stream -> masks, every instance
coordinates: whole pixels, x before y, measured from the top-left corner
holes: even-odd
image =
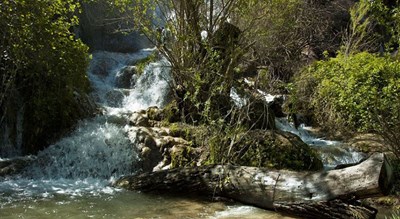
[[[141,75],[134,74],[134,65],[140,60],[151,54],[155,49],[145,49],[136,53],[128,54],[104,52],[95,52],[88,71],[88,76],[94,89],[93,95],[96,101],[102,108],[102,114],[94,118],[82,121],[71,134],[38,154],[37,161],[18,176],[0,179],[0,218],[106,218],[272,218],[289,218],[273,212],[232,202],[212,201],[196,197],[179,197],[143,194],[139,192],[126,191],[108,186],[121,175],[134,174],[136,170],[131,168],[139,161],[137,152],[125,135],[128,127],[124,124],[127,114],[154,106],[163,107],[168,101],[169,83],[171,79],[168,62],[164,59],[148,64]],[[327,169],[343,163],[354,163],[362,159],[364,155],[341,146],[340,142],[331,141],[315,138],[307,131],[308,127],[302,126],[298,129],[293,128],[284,118],[278,118],[276,122],[279,129],[291,132],[299,136],[307,143],[318,150]]]

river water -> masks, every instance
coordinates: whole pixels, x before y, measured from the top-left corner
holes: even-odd
[[[149,64],[142,75],[133,74],[135,63],[153,53],[155,49],[145,49],[136,53],[128,54],[104,52],[95,52],[88,70],[88,76],[94,89],[93,96],[102,109],[102,115],[81,122],[73,133],[38,154],[37,160],[20,175],[9,178],[0,179],[0,218],[134,218],[283,218],[276,213],[234,203],[226,203],[219,201],[212,201],[206,198],[178,197],[145,194],[117,189],[109,186],[112,181],[123,175],[135,173],[136,169],[132,168],[138,160],[137,152],[125,134],[128,128],[125,122],[129,113],[153,106],[163,107],[168,101],[168,93],[171,79],[168,62],[163,59]]]
[[[127,127],[126,123],[128,114],[153,106],[163,107],[167,103],[171,79],[168,62],[162,58],[158,61],[149,64],[141,75],[133,74],[135,64],[155,51],[151,49],[145,49],[136,53],[128,54],[104,52],[95,52],[88,71],[88,76],[94,89],[93,96],[102,109],[102,114],[94,118],[80,122],[76,130],[66,137],[37,155],[37,161],[25,170],[22,174],[10,178],[0,179],[0,218],[140,218],[275,218],[288,218],[277,213],[235,203],[229,203],[196,197],[177,197],[161,195],[152,195],[118,189],[109,186],[114,180],[123,175],[134,174],[137,169],[133,168],[139,158],[136,150],[126,136]],[[306,127],[302,126],[298,129],[293,128],[286,120],[281,118],[276,121],[278,128],[297,134],[307,143],[319,150],[322,158],[327,169],[342,163],[350,163],[359,161],[364,155],[343,147],[337,147],[341,143],[316,138],[309,134]]]

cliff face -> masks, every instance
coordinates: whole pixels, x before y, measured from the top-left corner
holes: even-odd
[[[123,19],[124,15],[117,11],[112,11],[108,5],[104,0],[93,3],[84,3],[82,13],[80,16],[80,24],[76,31],[78,36],[81,38],[83,42],[89,46],[91,51],[101,50],[113,52],[134,52],[144,48],[147,48],[152,46],[146,37],[135,31],[127,33],[123,33],[119,30],[129,30],[134,28],[134,24]]]

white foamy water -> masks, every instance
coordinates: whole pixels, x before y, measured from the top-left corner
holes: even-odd
[[[123,124],[115,124],[107,122],[112,117],[114,121],[118,117],[123,119],[126,113],[148,108],[150,106],[162,107],[167,102],[168,84],[170,79],[168,62],[163,59],[149,64],[140,75],[135,73],[131,75],[124,76],[128,67],[132,67],[137,61],[146,57],[152,53],[155,49],[148,49],[131,54],[100,52],[94,53],[88,72],[89,77],[94,89],[93,94],[99,106],[103,107],[103,114],[91,119],[82,121],[73,132],[53,145],[38,153],[36,161],[18,176],[0,181],[0,200],[8,200],[6,203],[38,197],[51,197],[55,195],[64,195],[77,196],[110,194],[118,190],[108,186],[113,179],[126,174],[134,174],[137,170],[135,165],[138,160],[135,142],[131,142],[126,136],[127,127]],[[124,88],[119,87],[117,83],[124,84]]]
[[[169,73],[170,69],[169,64],[167,60],[163,58],[159,62],[151,63],[145,67],[144,72],[141,76],[137,81],[135,87],[130,93],[123,101],[124,109],[131,111],[135,111],[143,109],[146,109],[151,106],[156,106],[161,107],[165,106],[168,102],[168,93],[170,89],[171,83],[170,85],[171,77]]]
[[[131,70],[135,70],[134,64],[140,59],[147,57],[155,49],[148,49],[132,54],[101,52],[94,53],[88,73],[89,78],[94,89],[93,94],[97,102],[102,108],[103,114],[91,119],[80,122],[77,128],[69,135],[45,150],[38,153],[37,160],[20,175],[9,178],[0,179],[0,218],[10,219],[17,218],[43,219],[66,218],[187,218],[282,218],[279,214],[270,212],[256,208],[239,205],[228,206],[223,203],[192,199],[180,197],[156,196],[121,190],[110,186],[111,182],[123,175],[135,173],[138,157],[134,142],[129,141],[125,134],[129,127],[126,124],[127,117],[130,113],[154,106],[162,107],[168,102],[169,84],[171,77],[169,63],[164,59],[148,64],[141,75],[132,74]]]
[[[345,146],[339,141],[328,140],[321,138],[316,137],[308,131],[312,128],[306,126],[302,124],[297,128],[286,119],[288,118],[276,118],[275,123],[278,129],[284,131],[289,132],[298,136],[307,144],[317,150],[326,169],[331,169],[341,164],[351,164],[360,162],[366,156],[363,152],[358,152],[350,148]]]
[[[294,127],[287,119],[288,118],[276,118],[275,121],[276,127],[280,130],[284,131],[289,132],[298,136],[302,139],[302,141],[310,145],[320,146],[337,145],[341,143],[337,141],[328,140],[320,138],[318,138],[314,136],[308,131],[309,127],[307,127],[303,124],[302,124],[297,128]]]

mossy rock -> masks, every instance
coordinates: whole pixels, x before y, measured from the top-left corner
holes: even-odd
[[[321,170],[323,166],[322,162],[315,151],[301,140],[298,136],[287,132],[279,131],[271,131],[255,130],[244,133],[239,142],[234,145],[235,152],[231,161],[238,165],[262,167],[266,167],[280,169],[303,170]]]
[[[197,165],[197,161],[200,156],[200,151],[199,149],[184,145],[175,145],[168,151],[170,151],[171,163],[171,168],[182,167],[192,166],[196,166]]]
[[[152,107],[148,108],[147,113],[147,115],[150,120],[159,121],[163,121],[166,126],[170,123],[178,122],[180,119],[179,115],[179,111],[177,103],[174,99],[162,109],[160,109],[156,107]]]

